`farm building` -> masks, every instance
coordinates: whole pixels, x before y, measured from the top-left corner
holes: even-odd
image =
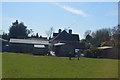
[[[118,47],[117,46],[111,47],[113,46],[102,46],[104,47],[99,47],[97,48],[103,50],[101,57],[104,58],[117,59],[119,58],[118,51]]]
[[[46,39],[10,39],[10,44],[9,44],[11,52],[16,52],[25,53],[29,53],[41,55],[45,53],[47,53],[48,49],[48,47],[49,41]]]
[[[80,53],[81,51],[85,49],[85,45],[81,43],[80,42],[79,35],[77,34],[72,34],[72,30],[70,28],[69,32],[65,31],[64,29],[62,32],[60,28],[58,32],[59,33],[53,33],[53,35],[52,39],[49,40],[40,38],[37,39],[37,38],[20,39],[10,39],[9,43],[10,43],[9,45],[11,52],[26,53],[38,54],[41,55],[49,52],[51,56],[52,53],[51,52],[55,53],[56,56],[65,57],[69,56],[70,53],[73,56],[75,56],[76,53]]]
[[[9,51],[9,44],[8,46],[9,42],[10,41],[0,38],[0,46],[1,44],[0,48],[0,52],[4,52]]]
[[[72,30],[70,28],[69,32],[65,31],[64,29],[62,32],[60,28],[58,32],[59,33],[53,33],[53,37],[50,41],[51,46],[51,50],[55,52],[56,56],[58,56],[65,57],[66,55],[66,57],[70,55],[68,54],[72,54],[72,56],[75,56],[75,53],[82,51],[85,47],[81,42],[80,44],[79,35],[77,34],[72,34]]]

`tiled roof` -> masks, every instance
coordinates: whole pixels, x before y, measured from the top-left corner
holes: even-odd
[[[53,39],[49,40],[52,41],[64,41],[62,42],[69,41],[76,41],[74,42],[79,41],[79,35],[77,34],[73,34],[67,33],[65,30],[60,33],[59,34],[57,33],[55,34],[54,32],[54,36]]]
[[[59,33],[53,33],[53,37],[57,36]]]

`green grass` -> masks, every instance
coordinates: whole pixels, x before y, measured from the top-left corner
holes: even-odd
[[[118,76],[118,60],[108,59],[99,59],[87,58],[81,57],[80,60],[77,60],[77,58],[72,58],[74,59],[70,60],[66,57],[58,57],[40,56],[35,56],[27,54],[8,53],[2,53],[2,77],[5,78],[117,78]]]

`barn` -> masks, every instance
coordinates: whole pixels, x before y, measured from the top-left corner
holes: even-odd
[[[66,30],[61,31],[61,29],[59,29],[58,33],[53,33],[53,37],[50,41],[51,46],[51,50],[54,51],[56,56],[64,57],[68,57],[70,52],[72,55],[73,56],[75,56],[75,54],[83,50],[84,50],[85,46],[81,43],[80,42],[79,35],[77,34],[72,34],[72,30],[70,29],[68,33]]]

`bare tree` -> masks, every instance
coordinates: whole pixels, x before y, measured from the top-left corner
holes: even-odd
[[[120,25],[116,26],[112,29],[112,38],[114,41],[115,45],[120,45]]]
[[[104,29],[100,29],[94,32],[93,31],[91,35],[93,39],[92,40],[92,44],[95,46],[100,46],[101,42],[108,41],[110,40],[111,36],[111,32],[109,28],[102,28]]]
[[[35,35],[33,29],[30,29],[26,32],[30,35],[28,36],[32,36],[31,37]]]
[[[87,30],[84,34],[85,38],[86,36],[91,34],[91,30]]]
[[[52,35],[54,31],[54,28],[53,27],[49,27],[51,28],[47,31],[46,32],[47,38],[50,39],[52,38]]]

